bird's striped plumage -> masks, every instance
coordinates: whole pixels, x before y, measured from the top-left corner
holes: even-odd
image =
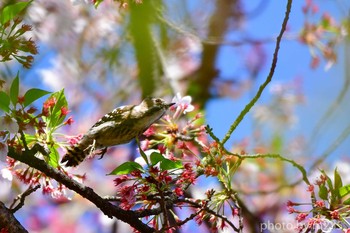
[[[152,124],[164,115],[166,111],[172,104],[166,104],[165,101],[159,98],[147,98],[138,105],[129,105],[120,107],[107,114],[94,124],[76,145],[69,147],[66,154],[61,161],[62,163],[66,162],[66,166],[76,166],[86,158],[86,156],[98,149],[103,149],[112,146],[126,143],[130,141],[141,134]]]

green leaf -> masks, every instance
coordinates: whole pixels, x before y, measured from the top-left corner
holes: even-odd
[[[345,205],[350,205],[350,198],[346,199],[343,203]]]
[[[325,185],[321,185],[319,188],[319,193],[318,193],[320,198],[324,200],[328,200],[328,190]]]
[[[34,88],[27,91],[24,96],[24,107],[28,106],[36,100],[40,98],[45,95],[46,95],[52,92],[50,92],[43,90],[35,88]]]
[[[337,167],[334,171],[334,189],[337,190],[341,187],[343,186],[341,177],[337,170]]]
[[[25,136],[25,141],[26,141],[28,145],[34,142],[37,142],[37,136],[28,134],[24,134]]]
[[[49,154],[48,163],[51,166],[55,168],[57,168],[59,164],[59,154],[56,148],[57,147],[51,147],[50,149],[51,153]]]
[[[339,188],[339,194],[342,198],[343,197],[347,195],[350,194],[350,185],[346,185],[344,186]]]
[[[167,159],[161,154],[157,152],[153,152],[150,156],[151,164],[153,166],[160,162],[160,166],[161,170],[169,170],[173,169],[182,168],[183,166],[181,161],[174,161]]]
[[[0,109],[3,110],[3,111],[8,113],[10,110],[9,106],[10,104],[10,98],[5,92],[1,91],[0,92]]]
[[[10,97],[11,101],[14,106],[16,105],[18,101],[19,89],[19,73],[17,73],[17,74],[11,85],[10,90]]]
[[[157,164],[157,163],[164,160],[165,159],[162,154],[161,154],[157,152],[152,152],[154,153],[151,153],[150,157],[152,167],[153,166]]]
[[[131,173],[133,171],[138,170],[143,172],[143,169],[141,165],[135,162],[129,161],[120,165],[116,168],[110,173],[107,175],[122,175]]]
[[[160,166],[161,170],[165,170],[178,169],[183,167],[182,162],[180,161],[174,161],[167,159],[165,159],[161,161]]]
[[[64,107],[68,108],[68,104],[64,94],[64,89],[61,90],[52,94],[49,98],[54,98],[56,99],[56,103],[52,110],[49,123],[49,127],[53,128],[59,125],[64,121],[65,117],[61,117],[61,108]]]
[[[29,2],[19,2],[14,4],[8,5],[7,6],[3,8],[2,12],[0,12],[0,20],[2,24],[4,24],[18,16],[20,12],[26,8],[32,1],[27,1]]]

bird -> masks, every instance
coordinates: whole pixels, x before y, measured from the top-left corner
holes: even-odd
[[[99,154],[103,157],[108,147],[127,143],[140,135],[146,130],[155,122],[161,118],[171,106],[176,103],[168,103],[160,98],[147,97],[139,105],[127,105],[118,107],[105,115],[94,124],[83,136],[78,143],[66,148],[67,152],[60,162],[67,167],[74,167],[80,164],[86,157],[97,149],[103,149]]]

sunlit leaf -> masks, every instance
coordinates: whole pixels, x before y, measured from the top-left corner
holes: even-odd
[[[54,98],[56,99],[56,103],[55,106],[54,106],[50,117],[51,117],[50,121],[49,122],[49,127],[55,127],[59,125],[64,121],[65,117],[62,117],[61,114],[61,108],[64,107],[68,108],[68,104],[66,98],[65,99],[64,89],[61,90],[52,94],[49,98]]]
[[[339,188],[343,186],[341,177],[336,168],[334,171],[334,189],[338,190]]]
[[[141,165],[135,162],[129,161],[120,165],[116,168],[110,173],[107,175],[122,175],[131,173],[131,172],[136,170],[143,171],[143,169]]]
[[[24,96],[24,107],[28,106],[36,100],[44,96],[45,95],[49,94],[50,92],[43,90],[35,88],[34,88],[27,91]]]
[[[0,21],[3,25],[4,24],[18,16],[18,14],[28,6],[32,1],[27,1],[29,2],[19,2],[14,4],[8,5],[7,6],[3,8],[2,12],[0,12]]]
[[[153,154],[152,152],[150,156],[151,164],[152,166],[157,164],[159,162],[164,160],[165,159],[162,154],[161,154],[157,152],[153,152]]]
[[[167,159],[165,159],[161,161],[160,166],[161,169],[164,170],[178,169],[183,167],[181,161],[174,161]]]
[[[49,154],[48,163],[51,166],[55,168],[58,167],[59,163],[59,154],[56,148],[55,147],[51,147],[50,150],[51,153]]]
[[[5,92],[1,91],[0,92],[0,109],[3,110],[3,111],[8,113],[10,110],[9,106],[10,104],[10,98]]]
[[[343,197],[347,195],[350,194],[350,185],[346,185],[344,186],[339,188],[339,194],[342,198]]]
[[[321,185],[319,188],[319,193],[318,193],[320,198],[323,200],[328,200],[328,190],[325,185]]]
[[[350,198],[346,199],[343,203],[345,205],[350,205]]]

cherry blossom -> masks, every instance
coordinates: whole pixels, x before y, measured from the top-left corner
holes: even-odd
[[[171,109],[176,109],[176,111],[180,111],[185,114],[194,110],[194,106],[192,104],[191,106],[192,98],[191,96],[186,96],[182,97],[180,93],[177,93],[173,99],[172,100],[173,104],[174,103],[176,104],[172,106]]]

